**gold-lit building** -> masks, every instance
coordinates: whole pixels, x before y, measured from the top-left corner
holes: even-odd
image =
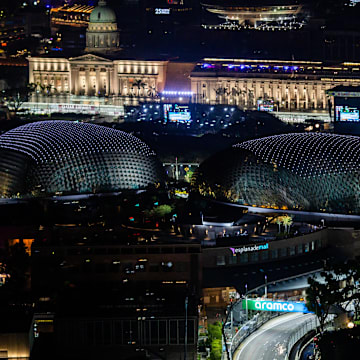
[[[306,61],[205,58],[201,62],[185,63],[163,59],[142,60],[125,58],[119,44],[119,33],[114,11],[107,7],[105,0],[100,0],[98,5],[92,11],[86,35],[86,45],[85,54],[72,58],[44,57],[29,57],[29,83],[36,84],[37,90],[32,100],[34,106],[40,102],[41,93],[48,96],[42,103],[57,103],[100,104],[118,106],[156,101],[188,103],[192,102],[206,104],[227,104],[250,110],[258,109],[264,101],[272,103],[272,110],[280,112],[322,112],[326,114],[332,102],[326,91],[338,85],[358,85],[360,81],[360,63],[342,63],[334,65],[319,61]],[[61,101],[56,100],[57,95],[64,97]]]
[[[167,61],[116,60],[111,60],[101,56],[90,54],[86,54],[78,57],[66,59],[33,57],[29,58],[29,83],[40,84],[44,87],[48,87],[51,93],[60,95],[69,94],[81,96],[122,96],[151,98],[164,89],[166,76],[166,69]]]
[[[171,100],[167,95],[165,101],[190,102],[209,104],[225,104],[251,110],[259,108],[259,102],[269,100],[273,103],[274,111],[297,111],[306,112],[327,110],[331,99],[325,92],[338,85],[360,85],[360,63],[344,63],[334,66],[328,66],[322,62],[304,61],[269,61],[242,59],[206,59],[199,63],[179,63],[160,60],[128,60],[124,59],[112,60],[102,55],[86,54],[75,58],[53,58],[33,57],[29,58],[29,83],[39,84],[55,95],[71,95],[93,97],[120,97],[133,103],[141,101],[157,101],[165,97],[161,94],[164,90],[175,93]],[[191,96],[175,96],[182,91],[187,91]]]
[[[275,24],[283,25],[288,22],[291,24],[295,25],[299,19],[304,18],[306,13],[302,4],[296,2],[277,0],[245,1],[227,1],[225,4],[217,0],[204,0],[202,3],[203,8],[210,13],[215,15],[220,18],[248,28],[256,28],[260,26]]]
[[[53,8],[50,10],[51,24],[52,27],[64,26],[81,27],[87,27],[89,23],[91,13],[95,6],[81,5],[74,5],[72,6],[64,5],[56,8]]]
[[[288,111],[315,111],[328,109],[330,97],[326,95],[326,91],[338,85],[356,85],[360,83],[360,63],[344,63],[330,66],[320,61],[293,61],[271,60],[229,59],[205,58],[203,62],[197,64],[191,74],[191,89],[194,95],[193,101],[199,103],[236,105],[248,109],[258,109],[259,101],[270,100],[274,103],[275,110]]]
[[[91,13],[89,23],[86,34],[86,52],[115,52],[119,50],[119,32],[117,26],[117,22],[115,12],[110,8],[106,6],[106,1],[102,0],[99,0],[98,5]]]
[[[150,99],[154,98],[163,90],[165,85],[167,61],[151,61],[119,59],[120,50],[119,43],[119,32],[114,11],[106,6],[105,0],[100,0],[97,7],[92,9],[86,34],[86,45],[85,54],[77,57],[63,58],[29,57],[29,83],[36,84],[38,93],[41,89],[48,95],[70,95],[92,97],[122,97]]]

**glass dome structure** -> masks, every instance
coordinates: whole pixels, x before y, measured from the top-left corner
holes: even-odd
[[[162,181],[162,171],[154,152],[144,143],[139,139],[125,132],[93,124],[64,121],[43,121],[24,125],[9,131],[0,136],[0,196],[4,197],[27,194],[79,193],[109,191],[127,189],[140,189]]]
[[[327,212],[338,213],[360,213],[360,137],[321,133],[293,133],[267,137],[243,142],[235,145],[230,149],[212,156],[201,165],[193,180],[193,185],[201,194],[220,200],[230,201],[238,204],[270,208]]]

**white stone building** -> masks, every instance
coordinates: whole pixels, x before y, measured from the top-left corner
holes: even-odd
[[[309,61],[252,60],[248,59],[207,59],[197,65],[191,73],[191,90],[194,95],[194,101],[198,103],[237,105],[247,109],[257,109],[258,100],[272,99],[275,109],[285,111],[312,111],[328,109],[330,98],[326,95],[325,91],[339,85],[358,85],[360,81],[360,63],[345,63],[329,66],[321,62]]]
[[[67,59],[63,58],[53,58],[33,57],[29,58],[29,83],[38,84],[41,90],[49,93],[61,95],[68,94],[82,96],[117,96],[134,97],[153,98],[164,89],[166,77],[166,69],[167,61],[116,60],[111,60],[101,56],[90,54],[86,54],[81,56]]]
[[[90,19],[88,27],[86,34],[86,52],[113,52],[119,50],[119,32],[117,27],[117,23],[116,16],[113,10],[106,6],[106,1],[102,0],[99,0],[98,5],[90,14]]]
[[[242,108],[252,110],[257,109],[259,101],[268,99],[274,103],[274,110],[285,112],[324,112],[329,108],[330,100],[325,91],[339,85],[358,85],[360,81],[360,63],[344,63],[336,65],[328,65],[318,61],[294,61],[208,58],[199,63],[189,63],[171,62],[164,60],[135,60],[125,59],[119,47],[119,36],[115,13],[107,7],[105,1],[100,0],[98,6],[91,13],[87,34],[85,54],[77,57],[63,58],[29,57],[29,83],[36,84],[36,91],[32,99],[33,103],[64,103],[120,106],[129,104],[136,105],[140,102],[153,101],[236,105]],[[44,98],[40,99],[40,95],[48,95]]]
[[[37,92],[48,95],[68,95],[92,97],[113,97],[153,99],[164,89],[166,77],[166,69],[167,61],[120,60],[119,35],[116,18],[114,11],[106,6],[105,0],[99,0],[98,6],[91,12],[89,24],[86,35],[86,50],[87,54],[71,58],[29,57],[29,83],[35,84]]]

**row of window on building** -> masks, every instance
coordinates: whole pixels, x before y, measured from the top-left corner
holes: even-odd
[[[85,255],[89,254],[98,255],[105,255],[128,254],[126,255],[135,254],[167,254],[192,253],[200,253],[200,246],[191,246],[187,247],[181,246],[173,246],[175,247],[168,246],[164,247],[158,246],[124,247],[81,247],[67,248],[67,255]],[[41,251],[40,248],[36,250]]]
[[[65,268],[67,269],[65,270],[74,273],[84,272],[91,273],[113,273],[134,274],[140,272],[174,272],[178,273],[183,272],[189,272],[189,263],[185,262],[174,262],[167,260],[156,262],[147,262],[147,259],[140,259],[139,261],[133,260],[134,261],[128,260],[114,260],[108,263],[103,262],[101,263],[97,263],[90,260],[92,259],[84,259],[84,263]]]
[[[63,344],[68,347],[81,345],[92,346],[131,345],[185,345],[185,320],[167,319],[161,319],[150,320],[143,317],[138,317],[137,320],[120,320],[106,319],[80,322],[71,322],[59,324],[65,337]],[[188,319],[187,324],[187,345],[194,345],[196,330],[197,332],[195,319]]]

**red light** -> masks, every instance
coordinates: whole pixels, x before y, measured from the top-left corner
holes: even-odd
[[[157,221],[155,225],[156,227],[157,229],[159,227],[159,223]]]

